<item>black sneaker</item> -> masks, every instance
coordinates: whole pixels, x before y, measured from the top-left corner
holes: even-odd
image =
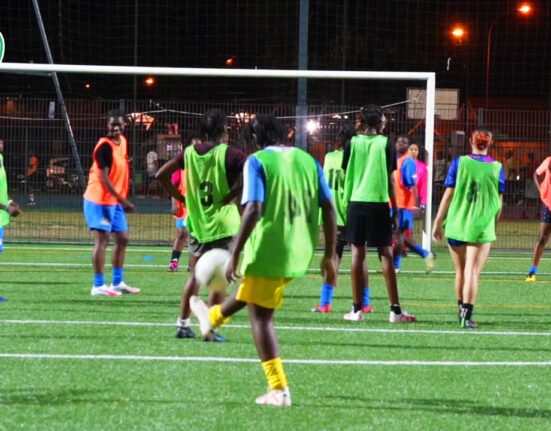
[[[208,342],[225,342],[227,341],[226,338],[221,335],[213,330],[211,330],[208,336],[203,338],[203,341]]]
[[[471,329],[478,328],[480,325],[469,319],[467,319],[463,318],[461,321],[461,327]]]
[[[195,334],[191,328],[190,327],[180,326],[176,334],[176,338],[182,339],[195,338]]]

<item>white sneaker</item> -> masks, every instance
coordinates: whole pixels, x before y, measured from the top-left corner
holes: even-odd
[[[123,281],[116,286],[112,284],[111,283],[110,289],[111,289],[116,292],[120,292],[120,294],[138,294],[142,291],[138,288],[137,288],[129,286]]]
[[[392,323],[410,323],[415,322],[417,321],[416,316],[410,314],[403,310],[401,314],[398,314],[392,311],[390,311],[389,322]]]
[[[205,337],[209,337],[211,332],[213,328],[209,318],[209,308],[200,297],[194,295],[190,297],[190,306],[191,310],[199,321],[200,326],[200,330],[204,338]]]
[[[290,392],[288,387],[286,387],[282,390],[271,390],[266,394],[261,396],[256,399],[255,403],[261,405],[270,405],[278,407],[291,407],[291,397]]]
[[[119,296],[123,293],[116,291],[104,284],[104,285],[98,287],[94,286],[92,287],[91,291],[91,295],[94,296]]]
[[[424,258],[426,269],[426,271],[430,273],[431,272],[434,270],[435,264],[435,257],[433,253],[429,253],[429,255],[425,258]]]
[[[343,318],[348,321],[354,321],[359,322],[364,320],[364,313],[360,310],[356,312],[353,311],[353,310],[348,313],[345,314]]]

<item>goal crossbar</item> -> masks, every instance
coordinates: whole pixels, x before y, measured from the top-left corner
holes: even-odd
[[[434,141],[435,89],[435,72],[402,72],[380,71],[350,71],[316,70],[255,69],[184,68],[136,66],[46,64],[12,63],[0,63],[0,73],[15,73],[19,72],[36,73],[72,73],[95,74],[132,75],[148,75],[194,77],[258,78],[315,79],[344,79],[405,80],[425,81],[426,85],[426,105],[425,148],[428,153],[426,161],[428,169],[427,188],[427,202],[425,218],[425,229],[423,233],[423,247],[430,250],[431,246],[432,182],[432,165]]]

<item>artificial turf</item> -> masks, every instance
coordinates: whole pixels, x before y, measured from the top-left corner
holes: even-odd
[[[451,261],[445,251],[439,252],[435,274],[423,274],[423,261],[416,257],[405,258],[399,280],[403,307],[420,318],[417,324],[396,326],[388,323],[388,303],[381,274],[372,273],[370,280],[375,311],[359,324],[344,322],[341,316],[351,308],[349,274],[342,274],[331,315],[318,315],[309,311],[318,301],[320,278],[315,272],[295,281],[286,291],[285,306],[275,315],[282,356],[292,391],[293,408],[283,409],[256,406],[253,399],[267,388],[255,351],[245,310],[233,319],[230,326],[220,331],[228,338],[227,344],[174,339],[180,292],[187,273],[167,273],[170,248],[131,246],[127,258],[126,281],[144,289],[141,295],[116,298],[91,297],[90,246],[8,244],[0,257],[0,294],[9,300],[0,304],[0,430],[104,430],[108,429],[197,430],[223,429],[242,430],[342,430],[390,429],[405,430],[548,429],[551,418],[549,399],[551,392],[551,297],[545,293],[551,285],[551,275],[545,274],[547,259],[542,262],[543,273],[537,283],[525,284],[523,275],[530,262],[529,255],[493,253],[487,264],[474,317],[482,326],[475,330],[461,330],[457,322]],[[376,256],[370,255],[370,270],[379,267]],[[347,255],[342,263],[345,272],[350,263]]]

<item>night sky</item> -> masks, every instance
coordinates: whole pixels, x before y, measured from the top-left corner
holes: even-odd
[[[491,97],[550,100],[551,34],[551,19],[548,1],[534,1],[535,11],[531,17],[517,17],[514,1],[480,0],[449,1],[429,0],[310,0],[309,69],[319,69],[436,71],[438,87],[460,89],[463,101],[484,95],[486,41],[489,25],[498,15],[503,14],[495,25],[492,55]],[[234,56],[234,68],[297,68],[298,18],[299,0],[195,1],[139,0],[138,12],[137,65],[204,67],[224,67],[227,59]],[[135,17],[134,0],[108,1],[40,0],[42,10],[55,61],[61,63],[134,65]],[[153,89],[143,86],[143,77],[138,78],[138,97],[160,99],[254,100],[260,102],[293,102],[296,98],[296,84],[292,81],[190,79],[160,78]],[[0,5],[0,30],[6,38],[6,62],[46,62],[30,0],[1,0]],[[63,76],[62,81],[64,92],[73,97],[115,98],[132,97],[133,79],[128,77],[109,77]],[[361,103],[367,98],[376,98],[382,103],[404,96],[407,83],[361,83],[348,81],[344,89],[345,104]],[[51,95],[51,84],[44,78],[6,76],[0,76],[0,95]],[[341,103],[341,82],[310,82],[309,99],[311,103]],[[468,33],[461,45],[449,37],[449,30],[454,23],[464,23]],[[92,89],[84,89],[84,82],[92,82]]]

